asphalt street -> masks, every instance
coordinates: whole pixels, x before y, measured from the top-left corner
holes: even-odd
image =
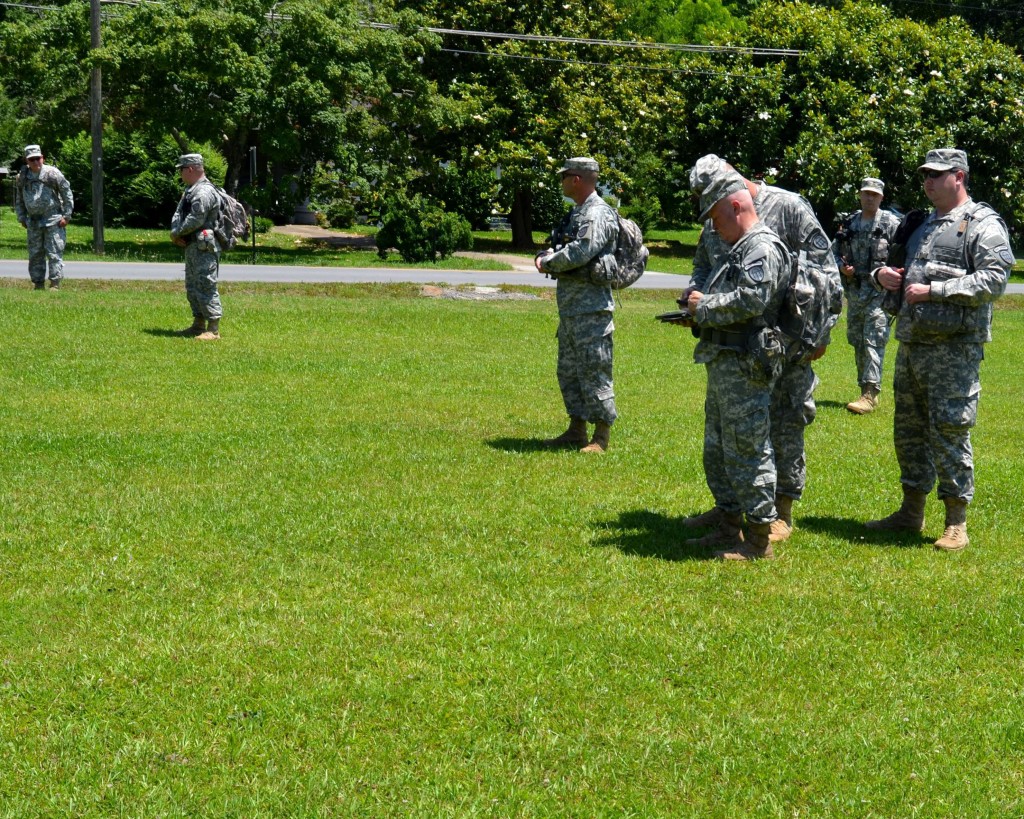
[[[555,281],[525,267],[507,271],[470,271],[374,268],[314,267],[279,265],[251,265],[226,262],[221,265],[220,277],[223,282],[368,283],[406,282],[423,284],[476,285],[492,286],[511,285],[554,287]],[[65,276],[70,281],[78,279],[143,280],[184,281],[184,264],[103,261],[95,262],[65,261]],[[682,275],[646,272],[634,288],[681,291],[687,285],[689,278]],[[0,276],[7,278],[24,278],[28,284],[27,264],[25,260],[0,260]],[[1007,285],[1007,293],[1024,293],[1024,284]]]
[[[472,271],[372,268],[317,267],[278,265],[254,265],[225,262],[220,267],[220,280],[224,282],[382,283],[399,282],[458,285],[474,284],[487,286],[512,285],[547,287],[554,286],[555,282],[533,270],[521,269],[506,271]],[[64,274],[69,281],[76,279],[147,280],[184,280],[184,265],[171,263],[95,262],[65,261]],[[686,276],[649,272],[634,287],[664,290],[682,290],[688,281]],[[27,263],[23,260],[0,260],[0,276],[8,278],[24,278],[28,282]]]

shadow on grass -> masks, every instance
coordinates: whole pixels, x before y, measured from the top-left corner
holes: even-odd
[[[487,445],[494,449],[506,452],[516,453],[537,452],[551,453],[568,450],[553,448],[545,445],[543,438],[511,438],[506,437],[487,440]]]
[[[830,400],[816,400],[814,405],[818,408],[833,409],[841,409],[845,411],[847,405],[845,402]]]
[[[673,517],[648,510],[634,510],[621,513],[615,520],[597,522],[593,526],[603,533],[594,544],[600,548],[611,547],[619,549],[622,553],[671,561],[694,560],[713,560],[713,548],[686,545],[685,539],[699,537],[706,531],[684,529],[681,524],[682,517]]]
[[[901,531],[878,531],[866,529],[864,520],[857,519],[817,516],[801,517],[796,520],[797,532],[801,529],[826,535],[854,543],[865,543],[871,545],[905,548],[915,548],[924,545],[930,545],[932,541],[921,533]]]
[[[181,330],[174,330],[162,328],[143,328],[143,332],[151,336],[161,338],[190,338],[190,336],[186,336]]]

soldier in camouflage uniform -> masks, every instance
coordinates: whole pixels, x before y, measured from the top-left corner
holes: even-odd
[[[792,504],[801,497],[806,483],[805,430],[814,420],[816,413],[813,393],[818,381],[810,363],[824,354],[826,344],[805,360],[785,363],[781,374],[774,383],[771,406],[771,437],[777,476],[777,495],[775,501],[778,517],[772,526],[772,541],[776,542],[788,539],[793,529]],[[817,295],[837,306],[841,297],[838,268],[831,250],[831,244],[809,204],[803,197],[776,187],[744,180],[753,200],[759,219],[777,235],[792,253],[804,252],[809,260],[824,269],[833,281],[831,292]],[[709,224],[705,224],[696,252],[690,286],[683,294],[683,301],[693,289],[702,289],[727,251],[720,238]],[[700,192],[721,167],[733,168],[713,153],[699,159],[690,174],[691,187]],[[682,524],[687,528],[720,527],[721,509],[716,509],[685,519]]]
[[[1005,223],[990,206],[972,201],[968,191],[969,167],[965,152],[949,148],[929,151],[921,167],[925,193],[935,208],[902,244],[893,248],[889,263],[871,274],[876,286],[887,291],[885,308],[897,312],[897,351],[894,380],[894,437],[904,499],[896,513],[868,523],[869,529],[923,531],[926,496],[938,481],[938,495],[945,505],[945,530],[934,546],[943,551],[959,551],[968,545],[966,510],[974,495],[973,455],[969,431],[976,421],[984,343],[990,341],[994,302],[1004,291],[1014,260]]]
[[[25,149],[26,167],[19,172],[15,186],[15,212],[18,220],[27,230],[29,274],[35,289],[44,289],[49,266],[50,289],[59,289],[63,276],[62,256],[66,243],[66,227],[73,212],[73,196],[68,181],[56,167],[46,164],[39,145],[28,145]]]
[[[791,273],[790,253],[778,236],[759,220],[746,181],[732,169],[722,167],[703,177],[696,167],[690,180],[697,185],[707,182],[701,193],[702,220],[710,217],[714,230],[728,251],[718,258],[718,268],[696,289],[688,290],[687,309],[700,332],[693,359],[707,366],[707,392],[703,459],[706,477],[720,516],[716,536],[697,542],[727,546],[714,554],[721,559],[744,560],[774,557],[769,534],[777,515],[775,504],[776,469],[770,434],[770,409],[773,384],[781,371],[784,355],[775,325]],[[740,528],[745,514],[747,526],[745,537]]]
[[[604,452],[608,449],[611,426],[617,417],[612,376],[613,350],[613,296],[609,284],[595,284],[590,274],[597,272],[599,280],[610,281],[605,265],[615,265],[614,252],[619,228],[616,214],[597,193],[598,163],[589,157],[570,158],[559,171],[563,193],[577,204],[551,234],[551,248],[537,255],[535,262],[538,270],[557,279],[556,296],[559,314],[557,375],[565,407],[570,419],[569,428],[559,436],[545,441],[547,446],[580,448],[584,452]],[[595,424],[593,436],[588,443],[587,422]]]
[[[191,336],[203,341],[219,339],[219,327],[222,311],[218,290],[220,248],[214,234],[220,211],[220,201],[213,184],[206,178],[202,155],[196,153],[182,155],[175,166],[187,187],[172,218],[171,231],[172,242],[185,249],[185,280],[186,294],[193,313],[193,324],[182,331],[182,335]]]
[[[889,245],[901,220],[890,211],[880,210],[885,185],[880,179],[868,177],[862,180],[860,191],[862,209],[846,219],[836,237],[834,247],[847,301],[847,340],[854,348],[861,397],[847,404],[848,411],[857,414],[867,414],[877,409],[881,386],[885,350],[889,335],[889,323],[881,305],[882,296],[870,279],[871,272],[886,263]]]

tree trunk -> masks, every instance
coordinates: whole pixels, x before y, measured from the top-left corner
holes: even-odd
[[[525,250],[531,250],[535,247],[532,236],[532,191],[528,190],[516,190],[510,215],[512,231],[512,245],[514,249]]]

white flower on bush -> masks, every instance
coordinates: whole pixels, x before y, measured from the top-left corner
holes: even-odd
[[[907,96],[914,96],[914,92],[912,88],[907,88],[903,90],[903,94]]]
[[[771,115],[768,111],[763,111],[758,113],[758,118],[763,121],[771,120]]]
[[[932,69],[934,70],[929,72],[931,76],[936,77],[942,77],[943,75],[941,71]]]

